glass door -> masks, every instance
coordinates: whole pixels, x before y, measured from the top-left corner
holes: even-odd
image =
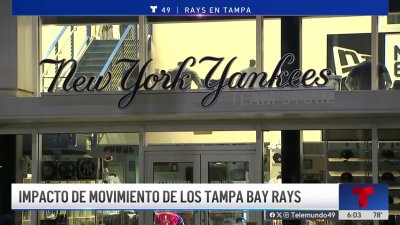
[[[211,151],[201,152],[194,154],[190,154],[190,152],[161,152],[148,152],[145,157],[146,161],[146,182],[151,183],[254,183],[254,152],[246,154],[238,154],[231,151],[218,151]],[[181,220],[186,225],[249,225],[254,223],[260,215],[255,212],[251,212],[243,210],[221,210],[198,212],[200,211],[154,211],[154,213],[147,213],[146,220],[151,222],[145,224],[164,225],[170,225],[175,224],[173,221]]]
[[[200,183],[200,155],[170,154],[161,153],[159,154],[150,155],[146,156],[146,180],[150,183]],[[196,211],[189,210],[187,211],[154,211],[153,215],[148,215],[146,221],[153,220],[153,222],[147,224],[162,225],[182,224],[189,225],[196,225],[200,224],[200,214]]]
[[[218,155],[214,154],[209,154],[201,156],[201,183],[254,183],[254,155],[252,154],[235,155],[225,154]],[[220,210],[216,211],[207,211],[203,213],[202,225],[242,225],[251,224],[256,221],[256,213],[251,213],[245,210]]]

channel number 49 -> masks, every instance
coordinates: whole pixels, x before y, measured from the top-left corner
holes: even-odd
[[[162,7],[161,10],[162,13],[165,14],[169,14],[171,12],[171,8],[169,7]]]

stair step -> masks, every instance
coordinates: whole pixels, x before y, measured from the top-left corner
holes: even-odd
[[[85,52],[82,58],[82,60],[87,60],[96,59],[96,60],[100,59],[104,59],[106,60],[110,57],[111,53],[109,52]]]
[[[97,51],[95,52],[87,51],[88,54],[92,53],[95,54],[111,54],[111,52],[105,51]]]
[[[89,47],[87,50],[87,52],[107,52],[111,53],[114,50],[115,46],[91,46],[93,47]]]
[[[119,40],[94,40],[91,45],[92,46],[116,46],[116,44],[117,44]]]
[[[91,66],[88,65],[84,66],[78,66],[78,68],[77,72],[83,72],[96,73],[100,72],[103,67],[105,66],[103,65],[95,65]]]
[[[89,64],[83,65],[79,63],[78,66],[81,67],[86,67],[93,68],[102,67],[105,65],[103,64]]]
[[[78,72],[78,70],[75,74],[75,76],[80,76],[78,77],[83,76],[84,76],[88,78],[88,77],[92,77],[96,76],[96,78],[99,74],[99,72]]]
[[[84,76],[88,77],[93,76],[98,76],[101,71],[115,48],[119,41],[120,40],[93,40],[79,62],[78,66],[78,70],[76,72],[76,76]],[[122,46],[124,50],[130,52],[134,49],[137,50],[138,48],[137,43],[131,40],[127,40],[129,41],[124,42]],[[131,55],[134,53],[125,53]]]
[[[101,58],[99,59],[95,58],[92,58],[88,59],[81,59],[79,62],[79,66],[94,65],[104,65],[107,61],[108,57],[107,59]]]

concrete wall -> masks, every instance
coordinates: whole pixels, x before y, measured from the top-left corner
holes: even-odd
[[[15,89],[17,85],[17,22],[17,18],[11,15],[11,0],[4,0],[0,2],[0,26],[2,30],[0,37],[0,76],[0,96],[9,95],[15,94]]]
[[[12,16],[11,5],[11,0],[4,0],[0,2],[0,26],[2,29],[0,37],[0,96],[34,96],[37,92],[37,87],[38,75],[37,70],[38,66],[38,46],[39,42],[38,37],[38,17],[20,17]]]

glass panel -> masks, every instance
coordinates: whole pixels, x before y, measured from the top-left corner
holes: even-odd
[[[264,160],[263,158],[264,183],[274,183],[272,184],[282,183],[281,176],[281,164],[282,160],[281,155],[281,131],[265,131],[263,135],[264,135],[264,147],[263,152]]]
[[[19,143],[20,147],[22,143],[22,150],[21,167],[22,183],[31,183],[32,175],[32,135],[28,134],[30,135],[17,135],[17,143]],[[30,225],[31,223],[31,211],[22,211],[22,225]],[[17,149],[17,152],[19,152],[19,149]],[[18,161],[18,156],[17,159]]]
[[[249,183],[249,162],[234,161],[236,162],[208,162],[208,179],[209,183]],[[225,211],[221,210],[219,211],[209,211],[208,216],[209,224],[217,225],[220,224],[246,224],[249,217],[249,211],[231,211],[233,210]]]
[[[327,171],[326,148],[325,144],[322,140],[322,131],[318,130],[312,131],[303,131],[303,181],[305,183],[326,183]]]
[[[281,18],[268,18],[264,20],[264,32],[263,36],[264,40],[263,42],[264,46],[264,55],[263,70],[268,74],[268,78],[270,78],[275,70],[276,66],[281,58]],[[274,84],[275,86],[275,81]]]
[[[73,133],[62,134],[42,134],[42,155],[41,159],[42,183],[136,183],[139,181],[138,152],[139,135],[136,133]],[[120,225],[124,224],[137,225],[139,220],[138,212],[134,211],[98,211],[82,210],[78,211],[58,210],[48,210],[46,211],[39,211],[39,219],[41,224],[62,222],[71,225],[94,225],[98,224],[111,225]]]
[[[194,179],[193,162],[155,162],[153,165],[153,183],[193,183]],[[182,223],[174,223],[177,221],[182,221],[186,224],[191,225],[195,225],[194,215],[194,211],[155,211],[155,215],[154,222],[155,225],[180,224]]]
[[[171,162],[173,163],[156,162],[158,163],[154,163],[153,167],[154,175],[154,183],[192,183],[194,182],[193,177],[193,163],[184,163],[180,162],[176,163]]]
[[[302,153],[302,179],[303,183],[371,183],[372,170],[371,147],[371,130],[304,130],[301,135]],[[264,183],[281,183],[280,175],[282,162],[281,157],[281,131],[264,131]],[[324,224],[335,224],[338,223],[334,221],[314,220],[301,221],[303,225]],[[281,220],[264,220],[264,224],[281,224]],[[363,225],[373,223],[370,221],[361,221]],[[359,224],[358,221],[353,222],[349,221],[345,224]]]
[[[372,170],[371,147],[371,134],[370,130],[323,130],[323,137],[327,147],[327,167],[328,171],[327,178],[327,183],[372,183]]]
[[[302,66],[303,70],[310,69],[315,69],[319,71],[325,68],[330,68],[336,75],[331,77],[329,84],[337,90],[371,90],[371,65],[369,61],[371,57],[371,17],[367,16],[353,16],[349,17],[308,17],[302,19]],[[381,76],[379,89],[388,89],[385,85],[386,77]]]
[[[210,162],[208,165],[208,170],[209,172],[208,177],[209,183],[249,183],[249,163],[247,162]]]
[[[400,182],[399,178],[400,174],[399,166],[400,160],[400,130],[396,129],[391,130],[378,130],[379,144],[379,150],[378,154],[379,160],[379,183],[385,183],[389,185],[389,220],[386,224],[396,224],[396,220],[399,220],[400,214]]]
[[[212,77],[212,82],[217,82],[221,79],[221,75],[225,66],[232,58],[237,57],[237,59],[232,65],[227,78],[232,74],[239,71],[250,72],[255,71],[256,45],[256,24],[255,19],[250,19],[246,20],[233,20],[218,22],[203,21],[199,22],[165,23],[152,23],[152,33],[150,57],[154,60],[151,65],[149,73],[154,73],[158,74],[160,70],[170,71],[173,76],[179,63],[183,61],[190,56],[196,57],[197,63],[192,67],[185,67],[191,70],[190,89],[204,88],[204,80],[208,72],[215,63],[210,61],[208,62],[199,63],[200,59],[206,56],[221,57],[225,58]],[[244,35],[238,35],[239,33]]]
[[[393,84],[391,86],[391,90],[400,90],[400,45],[398,40],[400,39],[400,14],[394,14],[389,16],[383,16],[379,17],[379,28],[378,26],[379,34],[379,54],[380,72],[381,72],[390,77]]]
[[[67,25],[63,26],[57,25],[43,25],[41,28],[41,59],[66,60],[75,59],[78,64],[75,74],[67,85],[67,87],[72,87],[73,82],[82,83],[81,87],[89,84],[89,78],[104,76],[102,83],[105,86],[108,77],[105,71],[111,72],[111,79],[107,86],[103,91],[116,91],[120,90],[120,81],[123,74],[129,67],[124,63],[116,65],[116,61],[122,58],[139,59],[139,51],[138,24],[101,24],[95,25],[90,24],[86,25]],[[47,92],[58,70],[62,68],[60,63],[56,64],[52,63],[45,63],[40,66],[42,92]],[[72,63],[67,63],[61,73],[55,85],[51,90],[54,92],[62,91],[63,84],[72,68]],[[138,75],[138,70],[132,72]]]
[[[219,144],[242,143],[256,143],[256,131],[195,131],[193,132],[150,132],[146,133],[146,142],[150,145],[167,144]]]
[[[264,143],[263,154],[263,182],[273,184],[282,184],[281,169],[282,162],[281,151],[281,131],[264,131],[263,134]],[[264,219],[263,224],[272,224],[281,225],[283,220],[268,220]]]
[[[210,162],[206,159],[208,154],[212,154],[216,151],[222,151],[226,152],[230,151],[241,152],[241,154],[254,154],[255,149],[256,135],[256,131],[188,131],[186,132],[147,132],[145,136],[149,149],[156,149],[162,151],[173,151],[174,154],[182,155],[194,150],[203,151],[201,160],[205,160],[202,165],[202,170],[207,168],[209,172],[202,177],[202,182],[217,183],[248,183],[250,178],[249,171],[250,166],[248,161],[231,161],[219,160]],[[193,174],[193,163],[189,162],[176,162],[167,160],[167,162],[157,162],[153,163],[153,182],[172,183],[192,183],[201,174]],[[236,224],[237,218],[237,224],[242,224],[252,216],[248,211],[210,211],[208,215],[209,224]],[[181,211],[172,213],[178,214],[185,218],[191,218],[190,221],[199,220],[200,215],[195,212],[185,212],[187,216],[186,217]],[[195,154],[192,152],[189,156],[200,156]],[[160,221],[160,218],[156,218],[155,221]]]
[[[303,132],[302,138],[303,154],[303,183],[372,183],[371,133],[371,130],[308,130]],[[311,220],[303,223],[306,224],[342,224],[338,222],[329,220]],[[346,221],[346,224],[372,224],[372,221]]]

